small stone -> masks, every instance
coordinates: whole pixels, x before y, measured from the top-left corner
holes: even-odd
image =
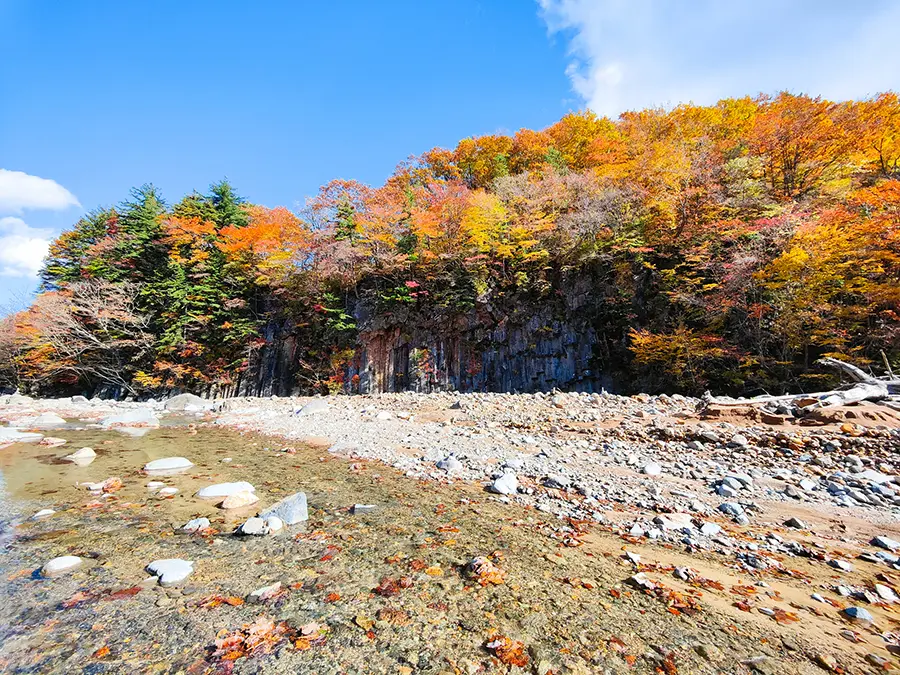
[[[809,529],[807,525],[802,521],[797,518],[793,517],[786,521],[785,520],[784,526],[791,528],[805,530]]]
[[[864,608],[860,607],[852,606],[843,610],[842,612],[844,616],[852,620],[864,622],[872,622],[874,619],[870,612]]]
[[[250,536],[261,536],[269,533],[266,523],[266,521],[259,517],[251,517],[244,522],[238,529],[239,534]]]
[[[277,516],[270,516],[265,519],[266,526],[271,534],[279,531],[284,528],[284,524],[281,518]]]
[[[67,444],[68,441],[66,439],[54,437],[47,436],[40,440],[39,445],[49,447],[58,447]]]
[[[892,668],[892,665],[890,661],[884,657],[873,653],[870,653],[865,656],[865,660],[870,664],[881,670],[888,670]]]
[[[694,648],[697,654],[709,661],[719,661],[722,657],[722,653],[720,649],[712,644],[698,644]]]
[[[146,567],[147,571],[157,577],[160,585],[167,586],[175,584],[187,578],[193,571],[193,562],[181,559],[161,559],[152,562]]]
[[[742,506],[735,502],[724,502],[718,506],[718,510],[721,512],[731,516],[739,516],[744,514],[744,510]]]
[[[661,475],[663,471],[662,467],[660,464],[653,462],[647,464],[643,467],[642,472],[647,475],[653,477]]]
[[[55,558],[47,562],[41,569],[41,575],[48,578],[59,576],[75,569],[83,563],[81,557],[68,555]]]
[[[272,597],[280,590],[282,585],[280,581],[257,589],[250,593],[247,599],[251,602],[264,602]]]
[[[837,661],[833,656],[826,654],[819,653],[815,655],[814,659],[817,665],[829,672],[837,672],[839,667]]]
[[[352,508],[352,513],[355,515],[374,512],[378,506],[369,504],[370,505],[362,504],[355,504]]]
[[[850,562],[838,559],[833,559],[828,562],[830,566],[840,570],[844,572],[849,572],[853,571],[854,567]]]
[[[85,466],[93,462],[96,457],[96,453],[91,447],[84,447],[62,458],[65,460],[80,466]]]
[[[168,486],[160,489],[157,493],[160,496],[164,497],[171,496],[179,492],[178,488]]]
[[[183,531],[192,533],[209,528],[211,524],[208,518],[204,517],[195,518],[187,522],[182,528]]]
[[[884,585],[876,583],[874,586],[875,591],[882,600],[889,603],[895,603],[898,601],[898,597],[892,588]]]
[[[436,467],[449,473],[453,473],[463,470],[463,464],[455,456],[451,455],[441,460],[436,463]]]
[[[518,489],[518,481],[516,475],[510,472],[506,472],[501,476],[495,479],[488,488],[489,491],[497,494],[506,495],[512,495],[517,493]]]
[[[259,501],[259,499],[253,492],[247,491],[241,491],[229,495],[221,502],[220,506],[224,509],[233,509],[242,508],[253,504]]]
[[[39,520],[50,516],[56,513],[53,509],[43,509],[35,513],[32,517],[33,520]]]
[[[705,522],[700,526],[700,531],[703,535],[712,537],[717,535],[722,532],[722,528],[717,523],[709,522]]]
[[[900,543],[889,537],[882,535],[874,537],[871,541],[872,546],[873,545],[893,552],[900,548]]]

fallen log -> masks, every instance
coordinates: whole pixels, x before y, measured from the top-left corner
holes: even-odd
[[[800,411],[809,411],[821,408],[853,404],[865,401],[882,401],[890,398],[890,386],[900,386],[900,380],[880,378],[871,375],[854,365],[831,357],[824,357],[817,362],[823,365],[834,367],[856,382],[848,388],[821,392],[775,396],[764,396],[747,399],[733,399],[729,397],[713,397],[710,392],[706,392],[703,397],[704,404],[731,407],[762,405],[775,402],[788,402],[814,398],[814,402],[800,407]]]

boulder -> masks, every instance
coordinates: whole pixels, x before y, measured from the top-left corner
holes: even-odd
[[[158,427],[160,424],[159,420],[153,412],[147,408],[138,408],[121,413],[109,416],[102,419],[100,423],[102,427],[108,428],[115,427]]]
[[[504,495],[512,495],[517,493],[518,489],[518,481],[516,475],[511,472],[506,472],[501,476],[493,480],[493,482],[489,485],[488,490],[494,493]]]
[[[193,394],[189,393],[184,393],[173,397],[165,401],[164,406],[165,410],[172,412],[197,412],[205,410],[211,407],[211,402]]]
[[[0,427],[0,445],[5,445],[17,442],[21,442],[25,443],[32,442],[37,442],[44,438],[42,434],[31,432],[23,432],[15,428],[9,427]]]
[[[93,462],[96,457],[96,453],[91,447],[84,447],[62,458],[65,460],[74,463],[79,466],[85,466]]]

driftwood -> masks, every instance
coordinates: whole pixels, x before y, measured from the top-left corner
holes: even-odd
[[[826,356],[817,363],[836,368],[855,382],[846,388],[814,393],[774,396],[764,396],[747,399],[734,399],[727,397],[714,397],[707,391],[703,398],[705,404],[730,407],[761,405],[776,402],[792,402],[809,401],[804,405],[799,405],[800,409],[805,412],[821,408],[853,404],[865,401],[887,401],[891,395],[890,387],[900,386],[900,380],[894,378],[889,368],[887,377],[876,377],[849,363]],[[894,404],[888,407],[894,408]]]

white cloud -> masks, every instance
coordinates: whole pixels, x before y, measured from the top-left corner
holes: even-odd
[[[886,45],[894,44],[896,28],[900,23],[900,3],[890,0],[873,0],[863,3],[848,3],[841,0],[572,0],[536,0],[550,33],[566,39],[570,61],[566,71],[575,93],[597,113],[614,116],[623,111],[691,101],[707,105],[725,97],[787,90],[836,99],[860,98],[900,86],[900,59],[891,58]]]
[[[80,206],[76,196],[53,180],[35,176],[19,171],[0,169],[0,214],[19,214],[28,209],[62,210],[74,206]]]
[[[29,227],[26,222],[16,217],[2,217],[0,221],[0,276],[9,277],[36,277],[49,248],[52,238],[52,231],[47,229]]]

